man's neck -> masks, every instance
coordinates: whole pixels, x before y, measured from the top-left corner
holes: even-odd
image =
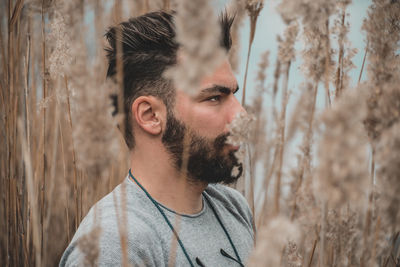
[[[146,151],[142,151],[136,150],[131,152],[131,171],[136,180],[141,184],[156,201],[180,214],[194,214],[200,212],[202,209],[202,193],[207,186],[207,183],[195,182],[188,180],[186,175],[182,175],[182,173],[174,167],[169,157],[169,154],[164,151],[146,149]]]

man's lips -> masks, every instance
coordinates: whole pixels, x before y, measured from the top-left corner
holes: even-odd
[[[228,149],[236,151],[239,150],[240,146],[235,145],[237,146],[230,144],[226,144],[226,147],[228,147]]]

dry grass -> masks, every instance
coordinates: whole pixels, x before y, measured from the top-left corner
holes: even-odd
[[[265,73],[269,65],[268,51],[264,54],[259,67],[256,88],[246,88],[246,77],[242,101],[256,120],[252,133],[243,133],[238,125],[239,139],[249,137],[249,152],[244,154],[247,168],[245,178],[235,186],[247,197],[254,214],[258,233],[255,250],[248,264],[254,266],[398,266],[400,259],[398,244],[400,225],[400,55],[400,1],[374,0],[362,27],[367,39],[362,66],[354,66],[352,60],[356,52],[346,37],[349,29],[346,8],[351,1],[341,0],[296,1],[282,0],[279,10],[288,27],[280,40],[274,76],[269,78]],[[127,149],[115,126],[124,119],[121,113],[112,120],[109,93],[120,95],[121,77],[116,84],[105,83],[106,64],[101,37],[107,26],[127,18],[129,10],[136,15],[160,8],[174,8],[187,9],[186,16],[208,19],[213,10],[197,8],[195,3],[177,5],[178,1],[114,1],[78,1],[12,0],[0,2],[0,132],[1,136],[0,167],[1,210],[0,261],[4,266],[55,266],[67,244],[90,207],[100,198],[112,190],[127,175]],[[294,86],[301,92],[294,113],[288,115],[287,104],[292,89],[288,87],[292,60],[301,55],[303,59],[303,70],[308,83]],[[246,76],[258,17],[263,6],[261,1],[237,1],[235,7],[249,10],[238,14],[239,21],[248,14],[251,28],[246,65]],[[199,58],[190,48],[192,35],[182,23],[180,39],[186,45],[193,61],[198,61],[191,77],[195,80],[197,71],[203,76],[202,60],[213,57],[206,45]],[[96,265],[98,250],[96,243],[100,229],[94,229],[81,244],[88,265]],[[296,167],[291,170],[286,156],[295,136],[302,137]],[[123,206],[118,208],[118,219],[123,245],[126,218]],[[360,70],[357,88],[351,88],[349,72],[354,67]],[[317,96],[322,85],[327,105],[317,108]],[[238,43],[234,43],[230,57],[237,66]],[[307,41],[303,51],[294,51],[294,44],[301,40]],[[262,102],[269,96],[273,102],[272,113]],[[240,24],[234,24],[234,42],[238,42]],[[256,92],[254,100],[246,99],[249,90]],[[208,0],[197,3],[208,7]],[[88,42],[86,35],[97,36]],[[127,266],[126,249],[122,251]],[[367,78],[365,82],[359,82],[362,75]],[[93,22],[84,22],[93,15]],[[212,39],[213,30],[205,40]],[[193,20],[195,26],[202,24]]]

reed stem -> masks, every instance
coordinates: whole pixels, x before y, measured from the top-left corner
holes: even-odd
[[[282,100],[281,115],[279,121],[279,141],[278,164],[277,177],[275,187],[275,215],[279,214],[280,210],[280,201],[281,189],[282,169],[284,156],[285,142],[286,115],[286,112],[288,100],[288,88],[289,74],[291,63],[290,60],[285,67],[284,80],[282,94]]]

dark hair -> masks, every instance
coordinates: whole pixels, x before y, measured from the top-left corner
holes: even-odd
[[[135,99],[143,95],[150,95],[158,97],[163,101],[169,112],[173,106],[175,95],[175,91],[170,80],[166,79],[162,75],[165,69],[170,66],[176,64],[176,55],[179,45],[175,39],[175,28],[173,20],[174,13],[169,13],[160,11],[146,14],[138,17],[132,18],[113,27],[111,27],[105,35],[109,44],[106,49],[109,66],[108,65],[107,77],[111,77],[115,78],[117,71],[116,61],[117,53],[117,42],[121,42],[122,49],[124,102],[125,124],[125,141],[130,149],[134,148],[135,142],[132,131],[131,116],[131,106]],[[219,17],[222,30],[221,42],[221,46],[229,50],[232,42],[230,34],[230,30],[233,20],[225,13]],[[114,97],[115,114],[118,112],[116,97]]]

